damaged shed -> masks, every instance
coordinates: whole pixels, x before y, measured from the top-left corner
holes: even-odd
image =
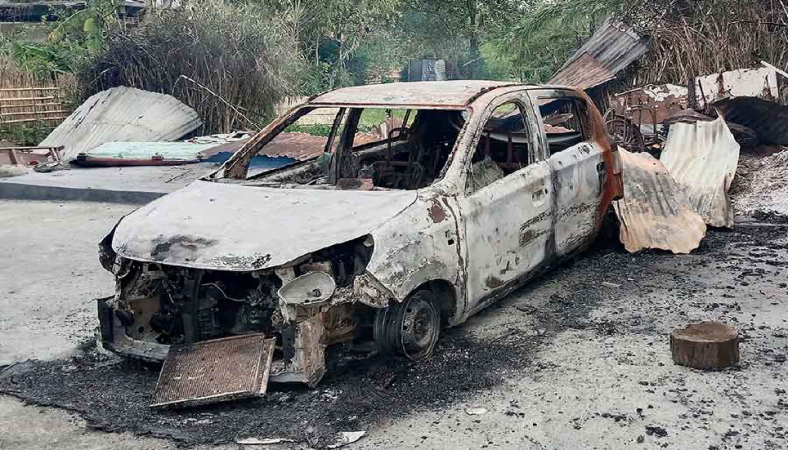
[[[619,75],[648,51],[648,38],[639,36],[628,26],[614,19],[607,19],[600,27],[553,76],[548,82],[550,84],[571,86],[585,90],[601,110],[606,110],[609,103],[608,97],[612,88],[612,81],[616,80]]]

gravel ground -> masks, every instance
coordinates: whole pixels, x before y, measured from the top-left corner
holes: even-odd
[[[72,229],[95,230],[94,236],[78,237],[95,242],[128,207],[84,204],[31,204],[3,202],[0,208],[23,215],[28,221],[7,220],[3,239],[26,237],[25,257],[29,264],[47,263],[52,283],[36,289],[35,273],[21,275],[6,264],[0,265],[0,286],[17,286],[7,291],[3,311],[19,308],[3,323],[3,338],[17,336],[0,350],[5,361],[20,361],[0,372],[0,414],[0,421],[13,426],[0,427],[0,448],[40,448],[57,444],[59,448],[235,448],[235,439],[248,437],[296,439],[295,448],[321,448],[333,442],[336,432],[366,430],[368,434],[352,448],[619,448],[746,449],[787,448],[785,425],[788,413],[786,358],[788,354],[788,236],[784,227],[746,225],[734,231],[712,230],[697,251],[683,257],[654,251],[631,256],[616,246],[599,245],[444,335],[435,356],[423,365],[398,360],[342,358],[317,390],[279,388],[263,399],[177,412],[156,412],[148,409],[157,369],[97,352],[87,338],[94,326],[92,298],[111,290],[111,280],[100,275],[92,245],[76,241]],[[719,320],[735,326],[743,336],[741,366],[716,372],[703,372],[672,365],[667,337],[671,329],[702,320]],[[47,226],[37,219],[47,208],[62,211],[63,226]],[[72,240],[73,251],[51,252],[51,246]],[[48,338],[48,347],[26,344],[41,336]],[[78,283],[62,284],[74,272],[83,274]],[[466,408],[485,408],[484,415],[467,415]],[[87,217],[101,216],[102,226],[91,226]]]

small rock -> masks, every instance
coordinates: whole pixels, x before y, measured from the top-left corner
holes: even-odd
[[[664,428],[657,426],[645,426],[646,434],[650,436],[652,435],[658,437],[658,438],[665,437],[669,434],[668,433]]]

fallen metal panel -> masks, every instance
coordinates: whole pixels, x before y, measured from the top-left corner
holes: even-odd
[[[366,235],[412,204],[417,198],[417,191],[357,191],[275,188],[218,183],[199,180],[178,191],[156,200],[126,216],[117,227],[112,244],[117,253],[130,259],[204,269],[247,271],[279,266],[311,252]]]
[[[312,104],[349,105],[375,105],[463,107],[471,100],[483,91],[493,87],[510,85],[513,83],[505,82],[478,80],[455,80],[447,81],[398,83],[395,88],[390,84],[384,84],[357,86],[338,89],[321,95],[312,100]]]
[[[582,55],[587,54],[595,60],[594,66],[604,68],[612,75],[616,75],[642,56],[648,51],[648,39],[638,36],[631,28],[616,20],[608,19],[603,24],[559,70],[548,83],[570,85],[567,81],[572,77],[585,76],[581,73],[589,68],[589,61]],[[583,81],[584,89],[590,88],[608,81],[599,75],[599,71],[591,71]]]
[[[777,72],[771,68],[756,68],[754,69],[742,69],[696,77],[696,96],[700,101],[699,105],[704,106],[721,98],[740,97],[754,97],[779,98],[779,88],[777,82]]]
[[[275,343],[275,339],[268,339],[262,334],[224,338],[171,348],[162,368],[151,408],[193,406],[255,396],[261,396],[266,392]]]
[[[188,160],[193,161],[199,159],[200,152],[211,148],[215,146],[214,144],[197,144],[189,142],[107,142],[86,152],[86,156],[105,158],[130,159],[150,159],[158,156],[168,160]]]
[[[627,251],[634,253],[646,249],[658,249],[670,251],[674,253],[688,253],[698,247],[706,232],[706,227],[702,218],[687,205],[685,196],[663,164],[648,153],[631,153],[623,149],[619,149],[623,166],[624,180],[624,198],[613,203],[620,225],[620,239]]]
[[[700,214],[706,224],[717,227],[733,227],[734,209],[727,194],[735,175],[738,162],[740,147],[722,117],[710,122],[676,123],[671,126],[667,141],[661,155],[661,161],[684,192],[693,209]]]
[[[712,104],[727,121],[743,125],[754,130],[759,141],[767,144],[788,145],[788,106],[784,106],[774,102],[754,97],[741,97],[721,100]]]
[[[93,95],[78,108],[42,142],[40,146],[65,146],[63,157],[67,160],[73,159],[80,153],[89,151],[104,143],[116,141],[128,142],[173,141],[198,128],[202,124],[196,112],[170,95],[160,94],[127,87],[117,87]]]

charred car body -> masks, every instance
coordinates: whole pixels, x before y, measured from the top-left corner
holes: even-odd
[[[250,334],[269,336],[274,354],[265,365],[272,382],[302,382],[314,387],[325,373],[325,347],[342,342],[373,340],[379,349],[419,360],[431,354],[442,327],[456,325],[522,284],[543,269],[586,248],[596,237],[608,204],[622,192],[618,155],[603,129],[601,116],[585,95],[569,88],[518,85],[481,81],[451,81],[351,87],[316,96],[269,125],[217,171],[124,217],[100,245],[102,265],[116,275],[116,296],[98,301],[103,346],[118,353],[152,361],[165,361],[170,347]],[[308,114],[318,111],[334,118],[321,156],[256,175],[251,163],[282,132]],[[378,141],[358,144],[363,115],[384,110],[399,122]]]

